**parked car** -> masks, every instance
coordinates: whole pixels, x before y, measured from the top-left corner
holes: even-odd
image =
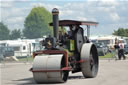
[[[103,55],[107,54],[108,50],[108,47],[103,43],[93,43],[96,45],[98,52],[99,57],[100,56],[105,56]]]
[[[0,61],[2,61],[4,59],[3,54],[0,54]]]
[[[124,48],[124,53],[127,54],[128,54],[128,45],[125,45]]]
[[[3,57],[7,57],[14,56],[14,51],[12,47],[1,46],[0,49],[0,53],[1,55],[0,56]]]

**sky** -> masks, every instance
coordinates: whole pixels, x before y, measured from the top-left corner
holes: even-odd
[[[49,12],[51,12],[53,8],[58,8],[60,12],[59,17],[61,20],[65,19],[85,21],[94,21],[99,23],[100,24],[96,27],[91,27],[91,35],[109,35],[119,28],[128,28],[128,1],[126,0],[0,0],[0,22],[2,22],[6,25],[7,25],[10,30],[17,29],[24,29],[24,21],[27,16],[30,12],[33,7],[42,6],[46,8]]]

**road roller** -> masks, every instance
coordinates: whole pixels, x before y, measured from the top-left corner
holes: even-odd
[[[68,80],[69,72],[73,73],[82,72],[83,76],[86,78],[95,78],[98,72],[99,60],[96,46],[92,43],[91,44],[89,40],[90,32],[90,26],[97,26],[98,24],[98,22],[86,21],[66,20],[59,20],[59,10],[56,8],[55,7],[52,11],[53,22],[49,23],[50,26],[53,26],[53,36],[50,35],[43,40],[42,39],[41,43],[44,48],[44,49],[39,51],[33,52],[33,56],[34,60],[33,61],[33,65],[31,69],[29,70],[33,73],[33,77],[36,83],[62,83],[67,81]]]

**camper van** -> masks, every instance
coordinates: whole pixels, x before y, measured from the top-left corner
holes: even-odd
[[[113,49],[115,44],[115,39],[117,39],[119,43],[121,41],[125,44],[126,44],[126,40],[119,36],[115,36],[111,35],[112,36],[106,36],[100,37],[96,40],[98,40],[98,42],[106,44],[109,48],[109,49]]]
[[[31,56],[33,52],[40,49],[40,45],[39,42],[38,42],[34,40],[4,40],[6,41],[1,41],[0,44],[3,45],[5,46],[3,47],[8,47],[13,49],[14,53],[14,56],[20,57],[23,56]]]

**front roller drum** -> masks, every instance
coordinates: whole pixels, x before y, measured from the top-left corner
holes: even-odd
[[[66,82],[68,77],[68,74],[69,72],[65,70],[63,70],[65,71],[61,70],[64,66],[65,68],[65,60],[63,55],[61,54],[59,55],[39,55],[35,57],[33,65],[33,75],[34,79],[36,82],[37,83],[57,83]]]
[[[95,45],[91,43],[87,43],[83,44],[81,51],[81,59],[85,61],[86,62],[82,62],[81,65],[82,72],[84,76],[84,77],[88,78],[92,78],[96,77],[97,73],[98,73],[98,69],[99,61],[98,56],[97,49]]]

